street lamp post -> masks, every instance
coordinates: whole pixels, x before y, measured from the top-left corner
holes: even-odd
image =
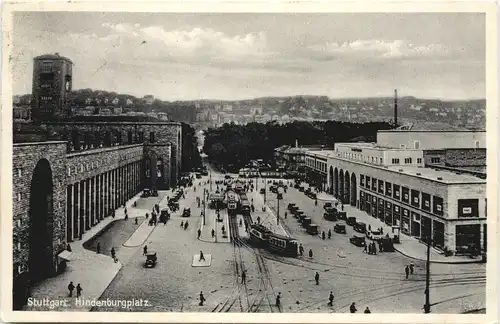
[[[430,300],[430,294],[429,290],[430,282],[430,253],[431,241],[430,237],[428,237],[427,242],[427,248],[426,269],[426,280],[425,297],[424,312],[426,313],[430,313],[431,309]]]
[[[211,168],[209,171],[209,176],[210,188],[210,192],[212,192],[212,183],[211,172]]]

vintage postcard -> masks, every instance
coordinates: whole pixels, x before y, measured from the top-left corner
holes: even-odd
[[[5,2],[2,14],[2,227],[2,319],[7,322],[226,322],[491,323],[497,322],[497,200],[498,113],[497,82],[497,8],[494,3],[475,2],[223,3],[73,2]]]

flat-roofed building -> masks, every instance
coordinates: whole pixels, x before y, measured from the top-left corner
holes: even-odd
[[[433,167],[426,167],[423,160],[425,151],[421,147],[431,147],[431,142],[426,142],[419,148],[398,148],[399,140],[386,137],[382,143],[337,143],[334,150],[312,151],[307,152],[305,164],[308,171],[321,175],[314,180],[322,180],[320,184],[322,188],[334,195],[345,204],[350,204],[389,225],[399,227],[403,233],[421,239],[431,238],[435,247],[461,252],[471,245],[482,251],[486,246],[486,219],[487,213],[486,180],[476,175]],[[434,144],[433,148],[444,149],[443,144]],[[405,143],[412,143],[413,138],[407,138]]]

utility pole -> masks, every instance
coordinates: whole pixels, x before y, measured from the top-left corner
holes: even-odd
[[[267,182],[265,178],[264,179],[265,186],[264,199],[264,205],[266,204],[267,188]]]
[[[211,168],[209,171],[209,176],[210,188],[210,192],[212,192],[212,183],[211,172]]]
[[[204,197],[203,202],[203,225],[207,224],[206,223],[206,188],[204,188],[203,199]]]
[[[279,225],[279,209],[280,195],[278,191],[277,196],[277,225]]]
[[[426,270],[426,280],[425,297],[424,312],[426,313],[430,313],[431,309],[429,292],[430,280],[430,253],[431,239],[432,238],[428,237],[427,242],[427,249]]]

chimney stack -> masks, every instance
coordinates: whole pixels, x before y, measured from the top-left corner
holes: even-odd
[[[394,126],[396,127],[398,126],[397,119],[398,115],[397,108],[397,89],[395,89],[394,92]]]

